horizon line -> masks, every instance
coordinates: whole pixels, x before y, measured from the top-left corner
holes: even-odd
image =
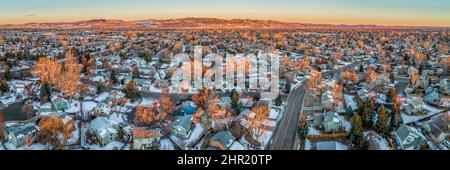
[[[171,17],[155,19],[154,18],[138,19],[122,19],[104,18],[100,18],[84,19],[69,21],[57,21],[35,22],[12,23],[0,23],[0,26],[11,25],[15,25],[38,24],[49,24],[68,23],[72,23],[89,21],[100,20],[113,21],[132,22],[136,22],[148,20],[153,20],[160,21],[176,19],[186,19],[190,18],[197,19],[218,19],[231,21],[232,20],[243,20],[266,21],[270,21],[286,23],[291,24],[307,24],[324,25],[343,26],[347,25],[348,26],[365,26],[388,27],[423,27],[446,28],[450,28],[450,25],[443,26],[441,25],[389,25],[383,24],[365,23],[367,24],[361,23],[337,23],[317,22],[313,22],[291,21],[287,21],[272,19],[263,19],[241,18],[230,18],[208,17],[195,17],[188,16],[184,17]]]

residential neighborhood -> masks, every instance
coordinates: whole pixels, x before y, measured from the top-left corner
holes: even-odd
[[[444,29],[393,28],[375,27],[371,29],[347,29],[335,26],[330,28],[288,29],[174,29],[100,29],[0,29],[0,105],[2,109],[0,116],[0,149],[5,150],[446,150],[450,148],[449,128],[450,112],[450,74],[449,31]],[[276,97],[264,98],[263,77],[271,77],[270,81],[276,79]],[[198,53],[202,59],[212,55],[226,56],[233,54],[232,58],[219,62],[193,60]],[[220,22],[203,18],[186,18],[172,21],[172,24],[191,22],[201,23]],[[267,58],[272,61],[279,61],[279,70],[273,71],[278,66],[273,62],[262,62],[262,58],[250,55],[268,53]],[[205,81],[206,77],[224,77],[232,74],[233,79]],[[186,70],[200,73],[185,82]],[[183,61],[178,54],[186,54],[189,61]],[[217,65],[227,67],[220,71],[214,70]],[[109,22],[93,20],[85,24]],[[260,82],[255,87],[253,81]],[[200,83],[200,87],[190,85]]]

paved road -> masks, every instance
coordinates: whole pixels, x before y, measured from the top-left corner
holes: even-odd
[[[409,84],[410,83],[408,78],[396,78],[397,84],[395,86],[397,93],[401,96],[406,97],[405,90]]]
[[[303,84],[293,89],[287,100],[288,104],[284,109],[283,117],[279,124],[270,147],[271,150],[294,150],[294,144],[298,122],[301,114],[300,112],[302,105],[303,99],[305,96],[305,89]]]
[[[292,90],[291,94],[289,96],[287,101],[288,103],[284,110],[283,117],[278,126],[276,130],[271,144],[269,149],[274,150],[292,150],[294,149],[297,127],[298,129],[298,122],[302,113],[300,112],[303,105],[303,100],[305,96],[306,92],[304,85],[303,84]],[[340,72],[344,70],[349,70],[362,63],[363,62],[358,62],[341,67],[328,73],[323,73],[325,77],[325,75],[334,76],[332,77],[336,79]]]

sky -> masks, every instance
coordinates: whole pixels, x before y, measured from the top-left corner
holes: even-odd
[[[139,20],[144,19],[163,19],[189,17],[210,17],[228,19],[238,18],[245,19],[255,19],[274,20],[290,22],[317,23],[342,24],[362,24],[420,26],[450,26],[450,0],[0,0],[0,24],[14,24],[34,22],[60,22],[99,19]]]

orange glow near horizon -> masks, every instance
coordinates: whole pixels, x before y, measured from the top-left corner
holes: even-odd
[[[265,0],[230,0],[226,1],[200,0],[154,0],[150,1],[140,0],[127,1],[123,0],[79,0],[75,1],[43,0],[38,1],[30,0],[13,1],[7,0],[0,0],[0,24],[10,24],[56,22],[69,22],[96,19],[139,20],[148,19],[168,19],[190,17],[201,17],[231,19],[237,18],[242,19],[252,19],[273,20],[289,22],[328,24],[369,24],[393,26],[397,25],[406,26],[443,26],[450,27],[450,2],[446,0],[435,0],[431,1],[419,0],[398,0],[394,1],[386,0],[371,1],[367,0],[317,0],[313,2],[306,0],[279,0],[275,1]]]

